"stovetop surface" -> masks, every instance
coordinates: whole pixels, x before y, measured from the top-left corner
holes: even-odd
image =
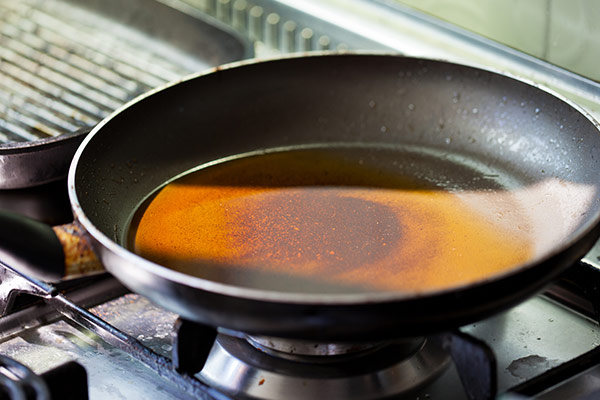
[[[465,326],[461,330],[483,340],[493,349],[497,360],[499,393],[588,351],[600,343],[600,329],[598,325],[542,296],[535,297],[507,311],[488,319]],[[172,383],[158,376],[155,372],[120,349],[111,346],[95,334],[67,320],[60,320],[4,338],[0,342],[0,353],[13,358],[40,373],[71,360],[81,363],[88,372],[90,399],[115,399],[146,398],[151,399],[192,398]],[[154,305],[144,298],[135,294],[128,294],[93,308],[92,312],[139,341],[160,355],[170,358],[172,347],[172,328],[177,316]],[[441,377],[409,397],[440,399],[449,398],[466,398],[455,368],[451,365]]]
[[[34,318],[17,316],[16,328],[12,334],[7,328],[0,339],[0,354],[15,358],[39,374],[73,359],[83,365],[88,373],[90,399],[118,398],[139,398],[160,399],[192,397],[123,350],[112,346],[92,332],[66,319],[57,319],[58,315],[42,311]],[[596,347],[600,342],[600,329],[595,322],[562,306],[542,295],[538,295],[509,310],[487,319],[462,327],[462,331],[481,339],[491,347],[496,357],[499,393],[581,355]],[[156,306],[137,294],[126,294],[92,308],[92,312],[162,356],[171,359],[173,325],[178,316]],[[449,368],[437,379],[416,394],[410,394],[409,398],[447,398],[450,392],[455,399],[466,398],[455,367],[451,363]],[[599,388],[587,378],[584,390]],[[579,394],[583,389],[580,383],[569,389]],[[548,394],[543,398],[560,398],[560,391],[558,397]],[[75,302],[82,303],[76,295],[72,297]],[[92,293],[93,284],[85,290]],[[7,326],[5,317],[2,326]],[[54,322],[44,323],[49,318]]]

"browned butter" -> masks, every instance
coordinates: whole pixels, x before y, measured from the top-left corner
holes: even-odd
[[[447,288],[483,279],[491,275],[511,268],[531,258],[532,250],[525,230],[499,223],[481,210],[487,205],[463,201],[460,196],[461,188],[436,183],[434,178],[439,175],[448,180],[448,171],[454,166],[416,155],[408,156],[396,152],[353,149],[303,149],[254,155],[217,163],[188,174],[168,184],[138,211],[131,229],[132,247],[137,254],[168,267],[196,276],[237,285],[287,291],[338,291],[384,290],[423,291]],[[478,173],[471,171],[468,181],[477,181]],[[515,205],[508,202],[504,206],[514,214]],[[486,191],[505,190],[500,187],[489,187]]]

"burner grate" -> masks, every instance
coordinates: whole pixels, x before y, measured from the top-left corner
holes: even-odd
[[[122,331],[88,310],[74,303],[63,294],[56,287],[27,277],[0,262],[0,280],[4,285],[4,290],[0,295],[0,316],[5,317],[10,314],[18,296],[27,295],[40,297],[50,306],[60,314],[81,327],[87,329],[92,332],[108,344],[123,351],[131,357],[155,371],[157,375],[166,379],[181,390],[197,399],[214,399],[225,400],[229,398],[216,390],[207,386],[194,377],[178,370],[181,364],[175,365],[171,359],[156,352],[137,339]],[[66,385],[54,385],[59,389]],[[2,381],[0,377],[0,390],[2,385]],[[2,365],[0,359],[0,370]],[[74,397],[79,399],[84,397]]]

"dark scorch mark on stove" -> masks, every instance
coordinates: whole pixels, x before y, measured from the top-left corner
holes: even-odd
[[[523,379],[527,379],[540,374],[560,364],[562,362],[556,359],[549,359],[536,355],[531,355],[512,361],[506,369],[512,376]]]

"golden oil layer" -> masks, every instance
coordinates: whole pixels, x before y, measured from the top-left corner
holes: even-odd
[[[525,231],[497,223],[479,211],[483,206],[464,203],[456,193],[387,167],[376,157],[361,157],[359,152],[335,152],[324,150],[298,150],[237,159],[196,171],[165,186],[139,214],[134,229],[134,251],[144,257],[166,266],[193,275],[229,283],[262,287],[256,280],[269,275],[283,277],[288,283],[283,290],[295,290],[289,279],[298,278],[298,282],[336,285],[340,287],[380,290],[426,291],[447,288],[479,280],[527,261],[533,253]],[[277,283],[267,278],[264,289],[278,289]]]

